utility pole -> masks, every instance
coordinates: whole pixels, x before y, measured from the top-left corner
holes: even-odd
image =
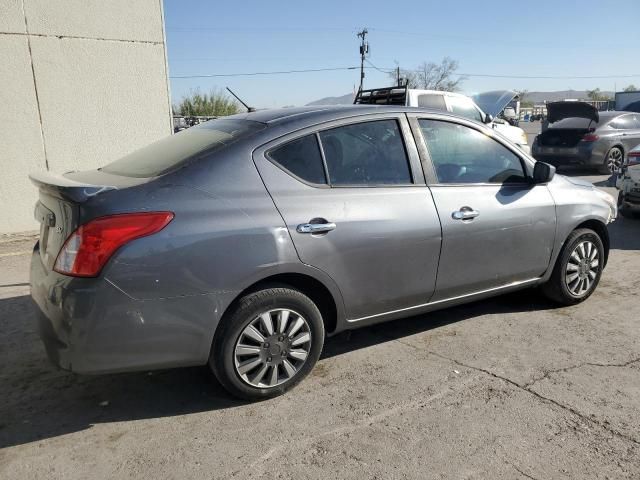
[[[359,51],[360,51],[361,60],[360,79],[360,84],[359,91],[363,90],[363,83],[365,75],[364,70],[364,66],[365,56],[368,54],[369,48],[368,42],[366,42],[366,35],[368,34],[368,30],[364,27],[363,30],[357,33],[357,37],[361,38],[361,42]]]

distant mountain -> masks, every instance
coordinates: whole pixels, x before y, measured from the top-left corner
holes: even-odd
[[[354,97],[354,93],[349,93],[344,95],[335,97],[327,97],[308,103],[307,106],[330,105],[346,105],[353,104]]]
[[[546,102],[561,101],[567,99],[573,99],[584,100],[588,99],[587,91],[569,90],[544,92],[537,91],[527,92],[524,100],[533,102],[535,104],[540,104]],[[353,104],[354,94],[349,93],[341,96],[331,97],[327,97],[308,103],[307,106],[326,105],[338,105]],[[614,96],[614,92],[602,91],[601,94],[610,96],[612,99]]]

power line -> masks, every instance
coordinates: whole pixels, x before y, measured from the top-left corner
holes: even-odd
[[[177,79],[202,78],[227,77],[248,76],[271,75],[283,74],[304,73],[314,72],[356,70],[360,67],[354,66],[348,67],[321,68],[313,69],[308,69],[294,70],[280,71],[258,72],[227,73],[223,74],[212,74],[190,75],[183,75],[171,76],[168,78]]]
[[[358,70],[361,66],[349,66],[345,67],[332,67],[326,68],[306,69],[279,71],[249,72],[244,72],[213,74],[187,75],[175,75],[169,77],[175,79],[204,78],[227,77],[249,76],[272,75],[321,72],[328,71],[339,71]],[[493,74],[471,73],[457,73],[454,75],[470,77],[502,78],[525,79],[602,79],[625,78],[640,78],[640,73],[634,74],[606,75],[582,76],[563,76],[509,75]],[[380,68],[374,65],[368,60],[364,59],[371,66],[363,66],[364,69],[373,69],[386,74],[396,69],[386,67]],[[403,71],[417,72],[421,70],[407,69]]]

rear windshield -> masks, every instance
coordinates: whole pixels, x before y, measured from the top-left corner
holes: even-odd
[[[267,126],[263,123],[246,120],[216,119],[167,137],[131,153],[105,166],[101,170],[107,173],[124,176],[144,178],[157,176],[174,169],[196,155],[205,151],[209,152],[218,150]]]

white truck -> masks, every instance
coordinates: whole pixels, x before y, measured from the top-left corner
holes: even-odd
[[[482,123],[489,124],[497,131],[524,151],[530,153],[527,136],[523,129],[511,125],[505,120],[497,117],[518,94],[514,91],[493,91],[476,95],[472,98],[458,93],[432,90],[412,89],[402,86],[363,90],[358,91],[353,104],[404,105],[446,111]]]

